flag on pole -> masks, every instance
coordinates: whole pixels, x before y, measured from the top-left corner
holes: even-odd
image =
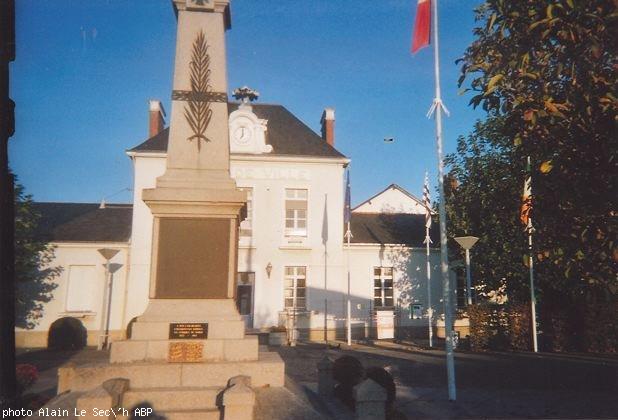
[[[431,14],[431,0],[418,0],[417,8],[414,26],[414,30],[412,40],[412,45],[411,49],[412,53],[416,53],[420,49],[429,45],[430,41],[430,30],[431,26],[430,22]]]
[[[425,225],[428,230],[431,226],[432,222],[431,215],[431,208],[430,195],[428,175],[426,171],[423,192],[423,204],[425,208]]]
[[[532,198],[531,173],[530,158],[528,157],[526,168],[526,175],[523,192],[522,199],[522,203],[520,213],[520,219],[523,225],[527,228],[529,228],[530,214],[532,207]]]
[[[351,218],[351,190],[350,186],[349,169],[346,173],[346,185],[345,198],[344,219],[344,223],[349,223]]]
[[[346,225],[346,232],[344,237],[349,240],[351,237],[350,225],[351,217],[351,189],[350,184],[349,169],[346,173],[346,189],[345,194],[344,217],[344,222]]]

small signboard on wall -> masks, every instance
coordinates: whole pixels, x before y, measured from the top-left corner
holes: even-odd
[[[169,328],[169,339],[208,339],[208,323],[170,323]]]
[[[412,304],[411,306],[410,313],[411,319],[421,319],[423,315],[423,305],[421,304]]]

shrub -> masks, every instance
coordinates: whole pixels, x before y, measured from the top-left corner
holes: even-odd
[[[334,396],[338,399],[345,405],[352,410],[355,410],[355,402],[353,392],[353,387],[346,385],[340,384],[336,384],[334,390]]]
[[[545,304],[542,308],[541,315],[541,325],[544,327],[542,332],[544,339],[544,350],[554,352],[563,352],[572,350],[571,344],[572,338],[572,326],[569,321],[568,311],[556,305]]]
[[[509,304],[508,311],[509,329],[508,333],[509,341],[509,345],[511,349],[519,351],[527,351],[531,350],[532,346],[531,342],[532,334],[531,308],[529,303],[515,303]]]
[[[287,330],[285,326],[273,326],[270,328],[270,332],[275,333],[285,333]]]
[[[87,342],[87,331],[83,324],[78,319],[70,317],[64,317],[53,322],[49,329],[48,336],[48,347],[53,349],[66,350],[78,350],[86,346]]]
[[[618,302],[602,302],[591,302],[586,305],[585,318],[585,330],[586,351],[601,353],[614,353],[618,352]]]
[[[395,400],[396,396],[396,386],[394,380],[392,376],[388,371],[383,368],[379,367],[370,367],[365,370],[366,377],[371,379],[380,385],[385,389],[387,393],[387,397],[386,406],[387,411],[391,410]]]
[[[31,386],[35,383],[39,376],[37,368],[33,365],[29,364],[16,364],[16,372],[17,390],[20,395]]]
[[[481,303],[475,304],[468,307],[468,312],[470,320],[470,348],[474,351],[481,351],[489,349],[489,344],[492,332],[489,320],[490,320],[490,310],[489,305]]]
[[[333,367],[333,377],[339,384],[354,386],[361,382],[365,375],[364,369],[360,361],[354,357],[345,355],[335,360]]]
[[[468,311],[470,319],[470,348],[474,351],[499,350],[506,350],[509,346],[509,341],[507,335],[509,322],[504,305],[486,302],[470,305]]]
[[[27,394],[20,397],[18,401],[20,407],[23,407],[24,409],[36,411],[37,410],[49,402],[51,398],[41,394]]]
[[[365,375],[364,369],[360,361],[354,357],[350,356],[342,356],[335,360],[333,367],[333,377],[338,384],[336,386],[334,390],[334,395],[341,401],[350,408],[354,410],[355,404],[353,394],[353,388],[363,380]]]

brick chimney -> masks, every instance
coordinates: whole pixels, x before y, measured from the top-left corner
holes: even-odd
[[[321,130],[322,138],[330,145],[334,147],[335,137],[334,133],[335,119],[335,110],[332,108],[325,108],[322,115],[321,120]]]
[[[164,129],[165,121],[164,119],[166,115],[163,107],[160,101],[156,100],[149,100],[149,138],[155,136]]]

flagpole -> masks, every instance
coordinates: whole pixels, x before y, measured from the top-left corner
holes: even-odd
[[[350,222],[348,219],[347,226],[346,236],[347,240],[347,250],[346,254],[347,258],[347,284],[348,288],[347,299],[347,311],[346,315],[347,319],[347,345],[351,346],[352,342],[351,341],[351,301],[350,297],[351,291],[350,261],[350,243],[351,233],[350,226]]]
[[[438,0],[433,0],[433,16],[434,50],[435,78],[435,98],[429,113],[435,112],[436,138],[438,162],[438,178],[440,199],[439,206],[440,243],[441,253],[441,272],[443,280],[443,298],[445,306],[445,323],[446,357],[448,389],[448,394],[449,400],[456,401],[455,370],[454,361],[453,330],[453,314],[452,307],[453,303],[448,260],[447,238],[446,233],[446,218],[444,184],[444,171],[442,137],[442,113],[444,106],[441,99],[440,78],[438,19]]]
[[[324,340],[325,344],[328,344],[328,295],[327,297],[328,289],[327,281],[328,267],[328,250],[327,246],[328,238],[327,213],[327,194],[325,194],[325,200],[323,221],[322,232],[322,239],[324,246],[324,332]]]
[[[350,241],[352,236],[350,224],[351,222],[351,198],[349,174],[349,167],[346,174],[345,200],[344,209],[344,221],[347,226],[345,237],[347,241],[346,259],[347,273],[347,284],[348,288],[347,293],[346,318],[346,331],[347,345],[351,346],[351,303],[351,284],[350,261]]]
[[[433,331],[432,326],[433,316],[433,312],[431,296],[431,274],[430,251],[430,245],[432,242],[430,237],[431,215],[431,210],[429,186],[428,172],[426,170],[423,191],[423,202],[425,209],[425,219],[426,235],[424,243],[426,244],[426,264],[427,286],[428,329],[429,347],[433,347]]]
[[[429,347],[433,347],[433,331],[432,327],[433,313],[431,297],[431,266],[430,259],[429,228],[426,228],[426,259],[427,281],[427,290],[428,312],[428,329],[429,343]]]
[[[530,291],[531,295],[531,312],[532,322],[533,344],[533,349],[535,353],[538,352],[538,344],[536,320],[536,298],[534,282],[533,248],[532,243],[533,245],[533,227],[531,214],[530,216],[529,214],[527,227],[528,235],[529,266]],[[530,191],[532,187],[531,164],[531,159],[529,155],[527,158],[527,167],[529,172],[528,176],[530,177]]]

